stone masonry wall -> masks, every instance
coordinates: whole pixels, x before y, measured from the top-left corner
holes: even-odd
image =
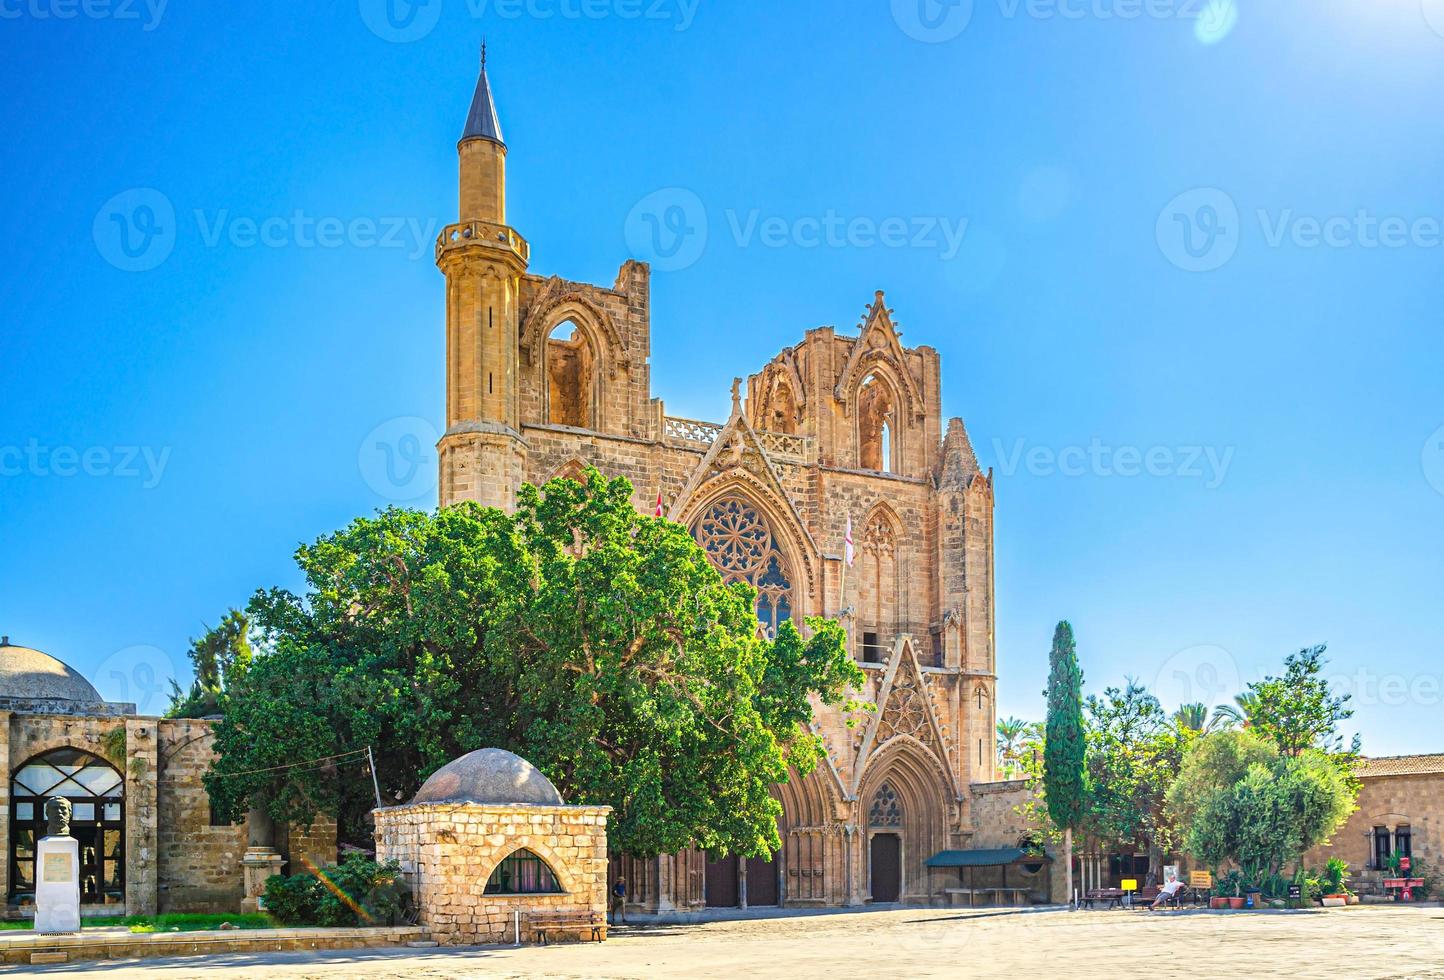
[[[515,913],[521,912],[524,934],[527,913],[554,912],[605,915],[608,865],[606,835],[608,807],[510,806],[447,803],[412,805],[375,810],[378,861],[399,860],[421,912],[420,921],[438,941],[453,944],[493,943],[513,940]],[[485,888],[494,869],[505,857],[524,847],[547,861],[563,892],[550,895],[485,895]]]
[[[1402,825],[1411,829],[1413,859],[1435,874],[1444,871],[1444,773],[1423,773],[1408,775],[1369,776],[1362,778],[1357,810],[1334,836],[1331,844],[1314,849],[1304,858],[1307,867],[1322,866],[1330,857],[1338,857],[1350,863],[1350,877],[1367,891],[1381,891],[1382,873],[1370,867],[1373,862],[1371,831],[1376,827],[1387,828],[1392,835]]]
[[[165,720],[160,722],[160,760],[157,844],[159,859],[159,904],[161,912],[238,912],[244,886],[240,860],[248,844],[245,824],[212,826],[209,799],[201,779],[214,757],[211,723],[199,720]]]
[[[1013,780],[1002,782],[976,783],[971,786],[971,808],[974,832],[967,846],[972,849],[1015,848],[1026,833],[1042,829],[1019,812],[1019,808],[1034,798],[1027,780]],[[1061,854],[1051,845],[1046,852],[1053,859],[1041,871],[1031,875],[1023,867],[1009,867],[1007,883],[1013,887],[1032,887],[1034,897],[1058,904],[1066,903],[1066,883]],[[997,869],[977,869],[972,880],[975,887],[1000,887],[1003,878]]]

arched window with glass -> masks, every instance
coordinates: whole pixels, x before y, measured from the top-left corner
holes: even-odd
[[[530,850],[522,848],[507,857],[496,867],[487,883],[485,893],[495,895],[556,894],[562,892],[554,872],[542,858]]]
[[[10,823],[10,904],[23,907],[35,904],[36,844],[46,834],[45,801],[57,797],[67,799],[72,805],[71,834],[79,843],[82,904],[124,904],[125,892],[124,777],[118,769],[93,754],[74,748],[60,748],[33,758],[15,770],[11,777]]]
[[[781,624],[794,618],[790,565],[769,523],[753,504],[739,497],[727,496],[709,505],[694,524],[693,535],[727,582],[745,582],[757,589],[757,614],[760,625],[772,638]]]

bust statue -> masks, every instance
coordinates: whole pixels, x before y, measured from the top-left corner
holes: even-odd
[[[72,812],[72,806],[69,800],[58,797],[52,797],[46,801],[44,808],[44,814],[47,820],[47,836],[62,837],[70,837],[70,823]]]

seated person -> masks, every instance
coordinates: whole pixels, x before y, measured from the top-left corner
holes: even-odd
[[[1182,890],[1184,884],[1179,878],[1168,882],[1160,888],[1158,894],[1151,903],[1150,908],[1155,909],[1161,905],[1170,901]]]

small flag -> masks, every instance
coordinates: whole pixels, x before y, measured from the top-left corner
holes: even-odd
[[[662,491],[659,489],[655,508],[654,517],[659,518],[663,518],[663,498]]]
[[[849,567],[853,566],[854,562],[854,545],[851,518],[849,514],[847,520],[844,544],[844,557],[845,565]]]

